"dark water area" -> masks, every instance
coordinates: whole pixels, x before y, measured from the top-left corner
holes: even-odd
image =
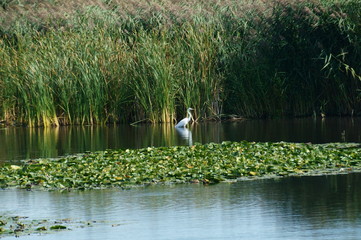
[[[139,148],[153,146],[191,145],[195,143],[203,143],[229,141],[266,141],[277,142],[277,141],[323,143],[332,142],[361,142],[361,118],[338,118],[316,119],[310,118],[286,119],[258,120],[246,120],[238,122],[214,122],[194,124],[185,129],[175,129],[174,125],[166,124],[129,126],[131,125],[91,126],[75,126],[69,127],[47,128],[0,127],[0,162],[8,161],[12,162],[24,159],[55,157],[88,151],[95,151],[109,149]]]
[[[340,175],[309,177],[291,177],[279,179],[267,179],[234,183],[224,183],[206,186],[198,184],[166,185],[143,187],[127,190],[116,189],[66,192],[31,192],[19,190],[0,190],[0,199],[3,211],[9,215],[30,216],[34,219],[71,219],[75,221],[98,221],[92,228],[77,228],[52,234],[24,236],[19,237],[23,239],[61,240],[66,239],[88,240],[109,239],[196,239],[200,240],[219,239],[305,239],[325,240],[338,239],[343,240],[360,239],[361,233],[361,190],[358,186],[361,179],[361,174]]]

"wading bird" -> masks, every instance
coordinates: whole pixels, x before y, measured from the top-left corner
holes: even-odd
[[[187,111],[187,117],[183,119],[179,122],[177,123],[175,127],[177,128],[184,127],[188,124],[191,119],[193,119],[192,115],[190,111],[194,109],[190,108],[188,108]]]

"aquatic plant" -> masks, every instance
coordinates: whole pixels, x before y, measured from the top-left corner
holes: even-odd
[[[81,228],[94,226],[97,221],[77,221],[70,219],[58,219],[54,220],[46,219],[31,219],[26,216],[16,216],[0,215],[0,237],[13,236],[17,237],[22,236],[29,235],[46,234],[55,233],[62,230],[70,230],[76,228]]]
[[[277,143],[261,143],[245,142],[224,142],[220,144],[211,143],[203,145],[164,147],[155,148],[151,147],[141,149],[111,150],[87,153],[54,160],[49,159],[29,160],[20,165],[5,165],[0,168],[0,187],[17,187],[29,189],[35,188],[46,189],[85,189],[119,187],[125,187],[144,184],[165,183],[171,182],[176,183],[202,182],[206,184],[252,176],[254,177],[300,175],[314,174],[318,171],[322,173],[357,170],[361,170],[361,150],[357,144],[324,144],[319,145],[281,142]]]

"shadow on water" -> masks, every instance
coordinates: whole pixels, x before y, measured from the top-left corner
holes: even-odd
[[[337,221],[345,219],[351,222],[360,224],[361,202],[361,190],[357,186],[361,179],[361,173],[353,173],[353,174],[306,177],[293,177],[282,179],[266,188],[261,193],[263,198],[269,201],[273,201],[278,204],[278,207],[281,212],[283,211],[282,215],[286,216],[293,215],[292,217],[297,216],[301,219],[306,219],[310,225],[317,227],[323,227],[323,225],[328,225],[333,224]]]
[[[303,118],[301,119],[246,120],[239,122],[226,122],[222,123],[216,122],[193,124],[184,129],[175,129],[173,125],[168,124],[131,126],[127,125],[107,126],[80,126],[49,128],[34,128],[8,127],[0,128],[0,161],[17,161],[23,159],[46,157],[56,157],[70,154],[109,149],[139,148],[153,146],[191,145],[197,142],[201,143],[231,141],[279,141],[320,143],[331,142],[361,142],[361,118],[329,118],[323,119]]]

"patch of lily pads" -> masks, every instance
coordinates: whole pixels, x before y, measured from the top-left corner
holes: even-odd
[[[98,188],[125,187],[158,183],[217,183],[223,181],[234,181],[238,179],[266,177],[280,177],[292,175],[324,174],[331,173],[361,171],[361,149],[359,144],[349,143],[316,144],[300,143],[292,143],[280,142],[276,143],[264,142],[243,142],[235,142],[211,143],[202,145],[165,147],[151,147],[140,149],[110,150],[86,153],[57,159],[46,159],[28,160],[19,165],[5,165],[0,167],[0,188],[18,187],[30,190],[34,189],[63,190],[77,189],[81,190]]]
[[[11,236],[20,237],[18,236],[30,235],[39,234],[37,235],[54,233],[59,231],[70,230],[74,228],[80,228],[93,226],[93,224],[97,222],[74,221],[70,219],[52,220],[45,219],[39,220],[33,220],[23,216],[0,216],[0,237]]]

